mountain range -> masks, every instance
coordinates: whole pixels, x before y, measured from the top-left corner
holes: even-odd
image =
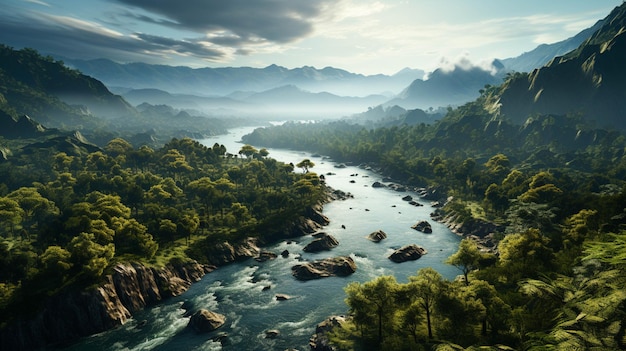
[[[215,115],[249,113],[271,115],[277,113],[284,117],[292,116],[296,100],[301,107],[297,111],[311,111],[307,106],[315,106],[324,116],[333,117],[356,113],[377,105],[390,106],[398,105],[406,109],[424,109],[459,105],[479,97],[479,90],[486,85],[499,85],[508,71],[528,72],[547,64],[552,58],[566,53],[576,48],[603,24],[599,20],[594,26],[579,33],[575,36],[556,43],[542,45],[517,57],[493,61],[490,67],[477,66],[470,63],[455,64],[452,69],[439,68],[426,76],[423,70],[406,68],[393,75],[362,75],[331,67],[320,69],[308,66],[291,69],[275,65],[262,68],[238,67],[214,68],[196,68],[138,63],[121,64],[106,59],[88,60],[78,60],[60,57],[65,64],[100,80],[111,89],[135,105],[145,102],[153,104],[163,103],[179,108],[193,108]],[[288,95],[289,99],[280,98],[283,93]]]

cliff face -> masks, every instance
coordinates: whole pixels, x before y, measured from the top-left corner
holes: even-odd
[[[27,320],[20,320],[0,332],[0,350],[33,350],[42,348],[48,345],[67,343],[80,337],[95,334],[123,324],[136,312],[165,298],[179,295],[186,291],[192,283],[200,279],[212,269],[194,262],[174,266],[170,265],[161,269],[149,268],[140,264],[120,264],[114,267],[114,272],[106,277],[104,282],[99,287],[85,291],[68,291],[50,298],[45,304],[45,308],[35,316]]]

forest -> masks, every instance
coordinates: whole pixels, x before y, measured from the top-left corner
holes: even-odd
[[[0,315],[2,324],[36,312],[45,298],[70,288],[87,288],[98,283],[116,262],[141,262],[156,267],[192,259],[209,265],[212,246],[225,241],[236,243],[242,238],[256,237],[263,241],[272,241],[282,227],[302,215],[307,209],[325,199],[326,191],[318,176],[312,172],[294,172],[294,165],[282,163],[268,157],[268,150],[245,145],[233,154],[222,145],[205,146],[189,138],[173,139],[161,148],[155,149],[145,146],[135,148],[124,139],[114,138],[101,149],[86,150],[70,155],[46,147],[13,154],[9,161],[0,163],[0,253]],[[11,139],[0,142],[11,144]]]
[[[446,262],[459,268],[459,278],[449,282],[431,268],[421,269],[405,283],[398,283],[393,276],[381,276],[364,283],[350,283],[345,289],[350,318],[339,328],[334,328],[329,338],[338,350],[461,350],[465,349],[580,350],[613,350],[626,348],[626,296],[623,287],[626,282],[626,268],[623,247],[626,236],[626,187],[626,140],[622,132],[595,128],[577,115],[533,115],[521,126],[494,117],[485,107],[499,87],[485,86],[480,98],[456,109],[449,109],[447,116],[432,125],[425,124],[370,128],[343,121],[327,123],[288,123],[282,126],[258,129],[243,140],[254,145],[308,150],[329,156],[340,162],[352,162],[371,167],[406,184],[433,187],[445,194],[445,207],[436,210],[437,217],[461,228],[472,228],[478,223],[489,223],[493,231],[466,235],[458,249]],[[478,245],[488,235],[493,246]]]

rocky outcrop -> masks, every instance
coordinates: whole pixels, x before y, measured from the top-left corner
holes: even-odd
[[[340,257],[330,258],[296,265],[292,267],[292,274],[296,279],[305,281],[308,280],[317,279],[334,276],[347,276],[353,274],[356,270],[357,266],[353,259],[348,256],[342,256]]]
[[[345,322],[346,324],[347,318],[343,316],[332,316],[317,324],[315,334],[310,338],[309,342],[310,350],[313,351],[333,351],[337,349],[329,342],[328,333],[332,331],[336,328],[342,328]]]
[[[411,228],[424,233],[428,234],[432,233],[432,227],[430,223],[424,220],[422,220],[411,226]]]
[[[378,230],[376,231],[371,233],[367,236],[368,240],[378,243],[379,242],[382,240],[387,238],[387,234],[383,231],[382,230]]]
[[[161,268],[152,268],[136,263],[116,265],[100,286],[89,290],[67,290],[52,297],[44,302],[44,308],[30,319],[24,318],[0,330],[0,350],[29,350],[40,349],[52,344],[63,344],[81,337],[101,332],[123,324],[136,312],[165,298],[181,294],[193,283],[212,269],[194,261],[172,265]]]
[[[394,251],[388,258],[394,262],[400,263],[412,260],[416,260],[428,252],[425,249],[415,244],[410,244],[403,247]]]
[[[226,320],[225,316],[205,309],[201,309],[192,315],[189,321],[188,326],[198,332],[203,333],[207,333],[215,330],[224,325]]]
[[[261,251],[257,257],[255,257],[255,260],[258,262],[263,262],[277,258],[277,254],[272,252],[266,251]]]
[[[308,252],[315,253],[313,252],[327,251],[339,245],[339,242],[333,236],[323,232],[315,234],[316,239],[311,242],[304,247],[303,251]]]
[[[254,238],[247,238],[241,242],[234,244],[226,241],[216,244],[209,249],[206,256],[208,261],[212,264],[218,266],[224,265],[228,263],[239,261],[249,258],[257,257],[262,252],[258,246],[258,240]]]
[[[457,213],[453,211],[446,211],[443,209],[437,209],[430,215],[432,219],[444,224],[453,232],[461,236],[467,237],[473,240],[481,251],[495,253],[497,250],[497,244],[493,234],[504,231],[504,227],[500,225],[480,219],[472,218],[461,220],[461,216]]]

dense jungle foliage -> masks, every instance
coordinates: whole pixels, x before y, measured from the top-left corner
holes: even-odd
[[[233,243],[248,236],[269,240],[286,224],[304,214],[306,209],[322,200],[325,191],[316,173],[293,172],[294,165],[281,163],[269,157],[267,150],[245,145],[235,155],[228,153],[223,145],[205,146],[191,139],[173,139],[162,148],[156,150],[146,146],[135,148],[123,139],[117,138],[110,141],[103,149],[70,155],[47,148],[29,148],[30,152],[17,153],[0,165],[0,311],[3,322],[39,307],[36,302],[69,286],[85,287],[97,282],[115,262],[136,260],[157,266],[191,258],[209,264],[207,256],[212,246],[225,241]],[[11,140],[0,141],[10,146]]]
[[[463,349],[586,350],[607,350],[626,349],[626,264],[625,256],[626,224],[626,139],[621,132],[590,128],[577,116],[532,116],[521,127],[494,116],[483,107],[496,88],[487,86],[478,100],[448,112],[447,116],[433,125],[369,128],[344,122],[304,124],[288,123],[282,126],[258,129],[244,140],[257,145],[307,150],[327,155],[338,161],[367,164],[400,181],[419,186],[433,185],[449,196],[446,205],[439,211],[442,217],[470,229],[474,223],[492,223],[493,233],[474,233],[480,235],[491,234],[495,247],[477,246],[481,239],[474,236],[464,238],[457,253],[446,262],[459,268],[460,278],[449,282],[429,268],[418,271],[406,284],[398,283],[393,276],[383,276],[366,283],[352,283],[345,288],[351,318],[340,328],[335,328],[331,339],[340,350],[459,350]]]

